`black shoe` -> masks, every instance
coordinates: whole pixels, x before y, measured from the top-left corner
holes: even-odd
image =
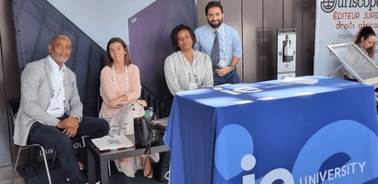
[[[86,184],[89,184],[88,180],[88,176],[87,172],[83,169],[80,169],[81,173],[83,177],[86,182]],[[96,184],[100,184],[100,181],[96,181]],[[68,177],[67,179],[68,183],[70,181]]]
[[[100,181],[97,181],[96,184],[100,184]],[[67,179],[68,183],[70,181],[68,177]],[[86,182],[86,184],[89,184],[89,182]]]

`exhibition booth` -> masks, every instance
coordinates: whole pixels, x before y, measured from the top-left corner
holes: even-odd
[[[76,74],[78,88],[85,116],[98,116],[102,101],[99,93],[101,69],[106,66],[106,42],[114,36],[123,38],[128,45],[133,64],[139,66],[142,89],[140,98],[146,100],[148,106],[152,106],[158,119],[169,116],[166,130],[159,130],[164,139],[152,148],[152,153],[171,151],[170,171],[163,176],[172,184],[311,184],[328,183],[335,184],[378,183],[378,141],[377,98],[374,90],[378,85],[378,55],[372,59],[364,56],[353,43],[360,28],[369,24],[378,34],[378,2],[361,0],[335,1],[316,0],[316,27],[312,28],[306,18],[306,0],[300,3],[300,11],[297,1],[283,2],[278,3],[265,1],[253,8],[262,9],[261,15],[250,14],[251,1],[220,0],[229,16],[224,20],[236,29],[242,38],[243,56],[236,68],[244,82],[180,92],[172,96],[166,85],[164,73],[164,59],[173,52],[170,37],[172,29],[179,24],[184,24],[194,29],[200,25],[204,11],[196,8],[209,1],[170,0],[122,1],[118,4],[106,2],[77,1],[76,7],[67,2],[53,0],[37,1],[17,0],[12,5],[17,63],[20,74],[28,63],[45,57],[49,54],[47,46],[54,35],[59,34],[68,35],[72,41],[73,48],[71,57],[65,65]],[[86,140],[90,169],[90,182],[95,183],[95,162],[100,160],[102,183],[118,183],[134,181],[154,184],[140,174],[137,180],[127,178],[110,164],[112,160],[146,154],[144,149],[135,148],[102,152]],[[358,70],[359,65],[354,65],[355,57],[348,57],[355,52],[374,70]],[[10,124],[7,138],[12,146],[10,160],[13,165],[17,149],[12,143],[13,131]],[[359,82],[343,80],[342,67],[351,70]],[[61,170],[55,170],[56,181],[66,182]],[[45,177],[45,173],[37,173],[37,177],[29,177],[30,183]],[[275,22],[278,14],[293,13]],[[275,12],[267,11],[281,6],[282,10]],[[262,18],[254,21],[248,21],[254,17]],[[309,33],[308,29],[315,30],[313,35]],[[47,151],[54,156],[54,150]],[[114,24],[121,27],[114,29]]]

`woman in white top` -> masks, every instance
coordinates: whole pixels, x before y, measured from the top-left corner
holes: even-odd
[[[165,76],[168,87],[172,95],[175,95],[177,92],[189,90],[193,90],[198,88],[209,87],[213,87],[213,78],[212,63],[210,58],[208,55],[193,49],[194,43],[196,43],[196,38],[192,29],[189,27],[181,24],[175,27],[172,31],[170,37],[174,50],[176,51],[166,58],[165,62],[164,67]]]

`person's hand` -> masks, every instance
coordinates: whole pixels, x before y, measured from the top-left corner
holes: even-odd
[[[69,137],[71,138],[75,136],[77,132],[77,128],[69,127],[65,129],[64,129],[63,133],[64,133]]]
[[[71,116],[67,118],[58,122],[58,124],[56,126],[61,129],[72,128],[73,128],[77,129],[79,126],[79,122],[77,118],[72,116]]]
[[[115,108],[115,106],[117,106],[122,100],[122,98],[121,97],[117,97],[117,98],[110,100],[107,105],[110,107]]]
[[[232,71],[232,68],[228,66],[223,66],[223,67],[219,69],[215,69],[215,71],[219,76],[223,76],[227,74]]]
[[[136,104],[137,103],[143,106],[144,107],[148,106],[147,105],[146,101],[144,100],[138,100],[140,99],[136,100]]]

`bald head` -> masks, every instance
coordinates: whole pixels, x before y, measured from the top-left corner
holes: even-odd
[[[48,47],[51,58],[61,67],[62,67],[65,62],[70,58],[71,50],[72,48],[70,39],[67,36],[63,35],[58,35],[54,37]]]
[[[66,39],[70,42],[71,42],[69,38],[67,36],[63,35],[57,35],[53,37],[50,43],[50,46],[52,44],[59,39]]]

